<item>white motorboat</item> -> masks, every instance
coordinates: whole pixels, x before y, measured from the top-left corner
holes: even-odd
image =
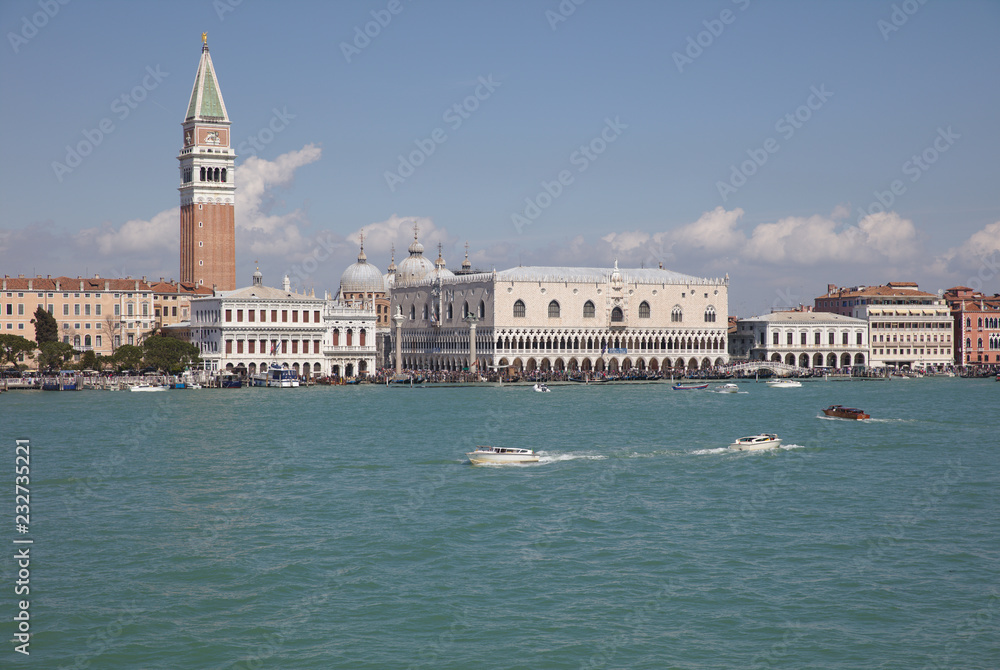
[[[535,383],[532,389],[536,392],[550,392],[550,390],[545,384],[541,383]]]
[[[167,391],[168,387],[165,385],[152,385],[144,383],[140,383],[129,388],[129,391],[134,392],[154,392]]]
[[[802,386],[801,382],[787,379],[776,379],[774,380],[770,380],[766,382],[767,386],[774,388],[798,388]]]
[[[487,464],[510,464],[539,462],[539,456],[529,449],[505,447],[477,446],[474,452],[466,453],[472,465]]]
[[[738,385],[733,383],[725,383],[715,389],[715,392],[722,393],[738,393],[739,389]]]
[[[760,434],[738,438],[735,442],[729,445],[730,449],[747,451],[754,450],[759,450],[775,448],[781,445],[782,441],[776,434]]]

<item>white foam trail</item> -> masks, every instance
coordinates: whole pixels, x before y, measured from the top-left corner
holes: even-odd
[[[568,453],[560,454],[554,454],[550,455],[542,451],[537,451],[540,458],[540,462],[557,462],[575,460],[605,460],[607,456],[596,454]]]
[[[723,448],[700,449],[689,452],[690,454],[695,455],[703,455],[724,453],[733,451],[727,447],[721,447]]]
[[[798,449],[805,448],[805,445],[789,444],[782,444],[779,448],[788,450],[793,449]]]

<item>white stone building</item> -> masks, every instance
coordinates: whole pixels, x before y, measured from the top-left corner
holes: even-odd
[[[733,355],[745,355],[752,361],[773,361],[806,368],[840,368],[869,365],[868,323],[864,320],[829,312],[803,311],[779,311],[738,321],[734,341]]]
[[[229,371],[251,375],[274,364],[294,371],[303,377],[330,376],[354,377],[367,374],[375,369],[375,313],[373,307],[360,308],[291,291],[287,276],[281,289],[264,286],[259,270],[254,273],[252,286],[232,291],[218,291],[211,297],[191,299],[190,340],[198,346],[207,369],[214,371]]]
[[[519,267],[499,272],[454,274],[440,267],[431,268],[421,254],[423,249],[415,239],[410,258],[401,262],[392,291],[392,313],[404,316],[401,328],[403,366],[410,369],[462,369],[470,365],[470,341],[474,332],[476,367],[507,366],[516,370],[553,370],[584,371],[657,370],[668,367],[705,368],[728,362],[727,344],[728,278],[704,279],[660,269],[581,268],[577,267]]]

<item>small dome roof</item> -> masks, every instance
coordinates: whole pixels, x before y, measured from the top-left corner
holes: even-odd
[[[385,285],[381,273],[375,266],[368,264],[362,245],[357,262],[349,266],[341,276],[340,288],[342,293],[379,293],[385,291]]]
[[[414,241],[409,247],[410,256],[401,261],[396,271],[394,284],[405,285],[421,281],[435,271],[435,266],[431,261],[423,256],[424,246],[418,241],[418,227],[414,225]]]

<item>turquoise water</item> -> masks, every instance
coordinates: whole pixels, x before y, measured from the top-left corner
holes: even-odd
[[[547,668],[1000,668],[1000,384],[989,380],[917,379],[886,382],[807,382],[801,389],[773,389],[749,382],[738,395],[672,391],[668,385],[554,386],[552,394],[534,394],[529,387],[423,388],[348,387],[179,391],[155,394],[10,392],[0,397],[6,491],[13,491],[14,437],[31,440],[31,531],[26,537],[13,532],[13,494],[5,505],[10,523],[2,559],[2,666],[45,668]],[[16,566],[13,539],[31,538],[31,656],[13,652]],[[463,454],[477,444],[528,446],[544,455],[538,465],[470,467]],[[736,436],[776,431],[786,442],[779,450],[737,454],[724,449]],[[860,406],[874,417],[863,423],[822,418],[820,410],[832,403]]]

